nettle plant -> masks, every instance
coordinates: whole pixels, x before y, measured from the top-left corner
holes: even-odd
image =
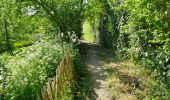
[[[21,49],[14,52],[13,55],[14,56],[8,56],[8,60],[4,55],[0,57],[1,59],[5,59],[5,61],[4,65],[6,69],[7,73],[6,82],[7,83],[4,91],[7,98],[8,99],[19,99],[17,98],[27,99],[28,97],[33,99],[34,98],[36,97],[37,93],[39,93],[47,80],[48,80],[48,78],[52,77],[56,74],[55,71],[55,70],[57,66],[60,62],[62,57],[62,51],[59,42],[55,39],[49,39],[45,38],[47,39],[43,39],[39,42],[36,42],[34,45],[27,47]],[[68,47],[68,44],[67,46],[64,47]]]

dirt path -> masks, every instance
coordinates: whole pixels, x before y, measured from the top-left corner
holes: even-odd
[[[170,99],[165,99],[163,95],[161,93],[166,93],[166,90],[162,89],[163,88],[158,85],[162,84],[163,87],[163,83],[160,83],[152,78],[153,77],[149,70],[144,68],[140,65],[137,65],[128,60],[122,61],[116,60],[108,50],[101,47],[101,46],[94,44],[90,43],[86,43],[81,47],[83,47],[82,51],[83,53],[81,61],[84,67],[86,76],[85,81],[87,83],[84,83],[88,93],[85,97],[88,98],[85,100],[151,100],[154,96],[155,100],[168,100]],[[160,93],[160,95],[156,95],[154,94],[159,94]]]
[[[89,87],[90,85],[89,90],[89,96],[88,100],[114,100],[112,99],[111,90],[109,89],[109,85],[107,81],[106,80],[107,73],[105,71],[105,67],[103,63],[101,62],[100,62],[99,58],[99,54],[103,53],[104,51],[105,53],[105,50],[99,46],[95,44],[91,44],[89,43],[84,45],[85,47],[84,46],[86,53],[83,58],[84,58],[84,64],[86,65],[91,77],[89,77],[90,80]]]

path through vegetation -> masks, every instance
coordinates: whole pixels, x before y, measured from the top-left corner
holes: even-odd
[[[102,62],[99,61],[99,57],[97,56],[104,50],[101,47],[95,44],[87,44],[85,45],[86,51],[87,51],[85,56],[84,57],[84,62],[87,67],[87,68],[90,73],[90,77],[91,75],[89,86],[90,86],[89,89],[89,99],[92,100],[112,100],[111,90],[109,89],[109,85],[107,81],[106,80],[107,73],[104,71],[105,67]]]
[[[88,82],[85,84],[88,84],[87,89],[88,87],[87,99],[85,100],[149,100],[153,97],[151,96],[157,94],[162,91],[158,87],[156,91],[154,85],[158,83],[152,79],[150,74],[148,74],[147,70],[142,67],[143,66],[136,65],[128,61],[117,61],[110,52],[106,49],[96,44],[89,43],[85,43],[84,45],[83,43],[83,51],[84,53],[81,60],[85,66],[89,75],[87,78]],[[161,99],[159,97],[161,96],[156,96],[157,100]]]

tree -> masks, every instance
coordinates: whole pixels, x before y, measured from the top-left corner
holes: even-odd
[[[64,40],[69,41],[70,41],[70,37],[68,33],[74,31],[76,35],[80,38],[81,36],[81,26],[83,15],[82,17],[82,13],[83,7],[82,9],[83,3],[83,1],[81,0],[69,0],[65,1],[59,0],[50,0],[52,1],[44,0],[40,0],[42,1],[36,0],[32,0],[34,1],[27,1],[31,3],[31,4],[35,4],[39,6],[44,10],[47,15],[47,16],[51,21],[52,22],[54,27],[59,29],[60,32],[58,33],[63,33],[63,36]],[[39,10],[38,8],[37,10]]]
[[[4,37],[4,41],[7,48],[5,49],[10,50],[11,50],[11,45],[10,41],[11,43],[10,39],[10,35],[9,31],[8,27],[9,29],[8,23],[9,17],[8,13],[9,13],[7,9],[8,9],[8,5],[6,5],[6,2],[2,0],[1,3],[2,4],[0,10],[1,8],[1,14],[0,19],[1,17],[1,23],[3,23],[1,27],[2,29],[2,31],[1,35],[2,33]]]

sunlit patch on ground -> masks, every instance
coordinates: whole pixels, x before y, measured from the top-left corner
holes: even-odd
[[[113,97],[116,100],[150,100],[155,96],[156,100],[160,100],[159,96],[155,95],[155,94],[161,93],[163,90],[160,89],[154,90],[154,88],[153,84],[159,84],[157,81],[153,80],[153,78],[149,71],[143,67],[139,65],[136,65],[130,62],[131,61],[116,62],[111,56],[111,58],[107,56],[104,54],[100,54],[100,58],[101,62],[105,63],[104,67],[105,66],[106,67],[104,71],[107,73],[107,80],[109,83],[109,87],[111,88]]]

